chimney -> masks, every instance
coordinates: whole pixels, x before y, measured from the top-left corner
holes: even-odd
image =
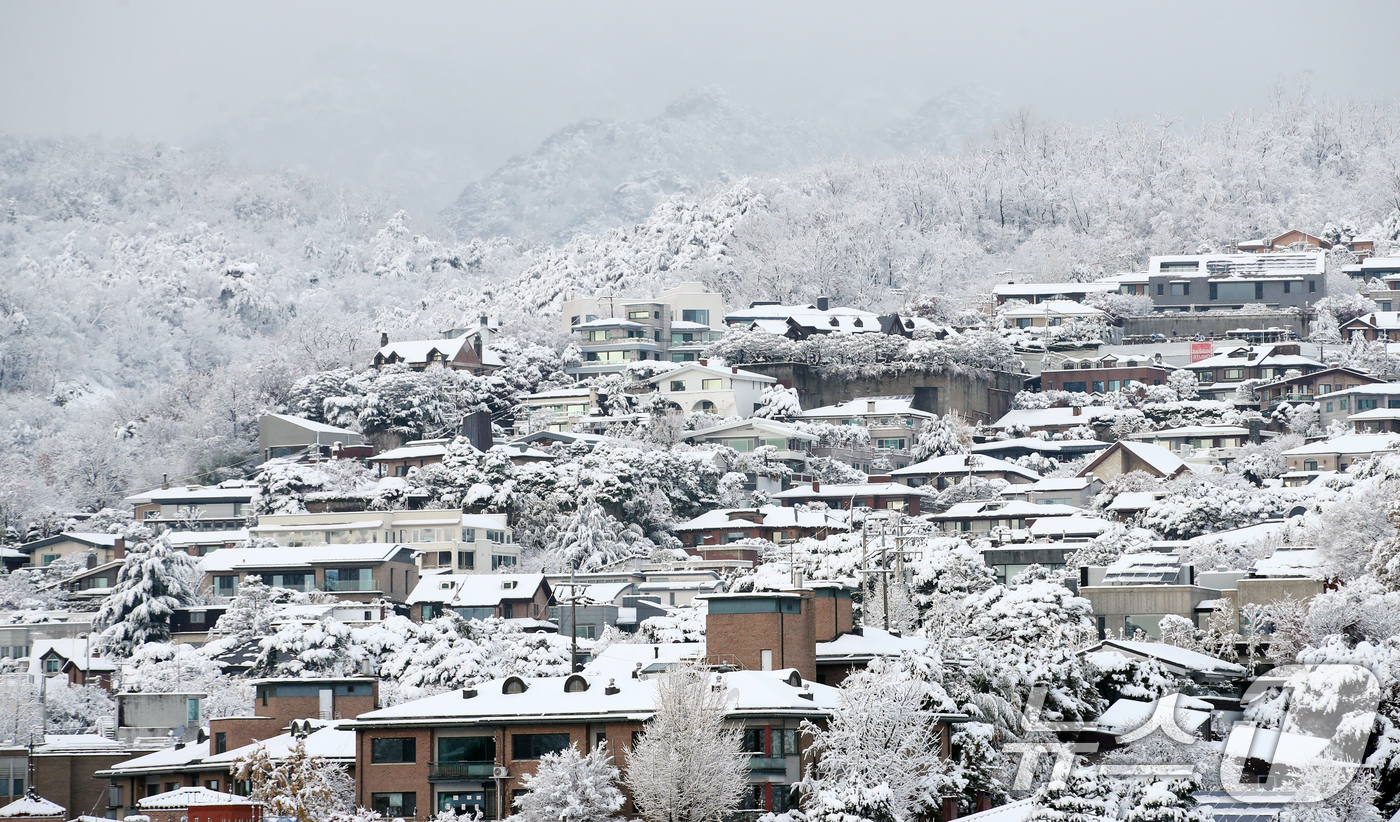
[[[818,297],[816,303],[818,310],[823,311],[829,310],[829,297],[824,295]]]
[[[1072,416],[1077,417],[1082,415],[1083,410],[1081,406],[1072,406]]]
[[[389,345],[389,335],[385,332],[381,332],[380,342],[380,346],[383,347]]]
[[[699,365],[704,366],[708,366],[708,360],[706,359],[700,359],[697,361]]]
[[[815,493],[820,491],[820,481],[815,479],[812,481],[811,488],[812,492]]]
[[[489,327],[489,317],[486,315],[481,315],[479,318],[479,325],[483,327]]]
[[[126,555],[126,551],[124,539],[123,537],[117,537],[114,541],[114,559],[119,560],[124,559]]]
[[[161,486],[162,490],[168,490],[170,487],[167,473],[162,473],[162,484]]]
[[[737,367],[731,367],[731,372],[734,374],[738,374],[739,370]]]
[[[876,410],[876,401],[872,400],[867,401],[867,413],[874,413]]]

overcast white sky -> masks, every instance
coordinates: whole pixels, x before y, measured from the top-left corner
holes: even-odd
[[[527,150],[557,127],[584,117],[647,117],[689,88],[717,84],[735,98],[771,115],[839,115],[875,119],[906,112],[955,85],[975,84],[999,93],[1007,105],[1088,125],[1113,116],[1144,117],[1166,112],[1194,124],[1234,108],[1262,105],[1271,83],[1309,72],[1315,93],[1371,99],[1394,96],[1399,76],[1389,50],[1371,34],[1396,30],[1400,4],[1388,2],[1118,2],[991,2],[921,3],[775,2],[632,3],[284,2],[0,2],[0,130],[30,134],[101,133],[178,140],[285,97],[349,55],[403,56],[458,78],[440,105],[469,107],[492,134],[479,150],[501,155]],[[413,79],[415,96],[432,90],[421,70]]]

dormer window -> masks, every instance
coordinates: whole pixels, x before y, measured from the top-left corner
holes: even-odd
[[[508,581],[503,581],[501,586],[503,590],[512,590],[518,587],[518,581],[514,580],[506,580]]]
[[[589,687],[589,682],[581,675],[575,674],[567,678],[564,684],[564,691],[567,693],[575,693],[587,691]]]
[[[529,688],[523,679],[517,676],[510,676],[504,683],[502,689],[502,693],[508,695],[524,693]]]

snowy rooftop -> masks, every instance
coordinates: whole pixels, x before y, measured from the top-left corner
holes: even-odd
[[[1372,434],[1352,433],[1331,439],[1314,442],[1283,452],[1284,456],[1335,455],[1363,455],[1400,449],[1400,434],[1386,433]]]
[[[1042,517],[1029,526],[1030,535],[1035,538],[1057,538],[1096,536],[1105,533],[1113,527],[1113,523],[1103,519],[1079,514],[1068,516]]]
[[[1362,385],[1330,393],[1326,395],[1327,400],[1337,397],[1348,397],[1354,395],[1367,395],[1371,394],[1384,395],[1400,395],[1400,382],[1391,382]]]
[[[216,501],[236,501],[249,502],[261,492],[257,485],[251,484],[245,485],[241,484],[225,484],[218,486],[173,486],[168,489],[156,488],[144,493],[127,497],[124,501],[129,504],[139,504],[158,503],[162,504],[205,503]]]
[[[1400,312],[1392,311],[1387,312],[1377,311],[1362,315],[1347,323],[1343,324],[1343,328],[1350,326],[1362,325],[1384,330],[1400,329]]]
[[[1106,316],[1105,312],[1099,309],[1069,300],[1049,300],[1036,304],[999,308],[998,313],[1007,318],[1029,318],[1049,316],[1054,317],[1074,316],[1081,317],[1099,317]]]
[[[531,598],[542,584],[547,584],[544,574],[473,574],[469,575],[443,574],[424,577],[418,583],[405,602],[410,605],[420,603],[441,603],[448,607],[495,607],[504,600]]]
[[[1106,406],[1093,406],[1071,407],[1066,406],[1041,409],[1012,409],[991,425],[992,428],[1003,429],[1018,425],[1022,425],[1032,429],[1044,427],[1075,426],[1088,426],[1095,419],[1116,417],[1119,413],[1117,409]]]
[[[208,545],[248,541],[249,535],[249,529],[244,529],[213,531],[172,531],[166,534],[171,547],[182,548],[194,545]]]
[[[449,445],[445,442],[407,445],[384,452],[369,458],[368,462],[376,462],[413,459],[424,459],[444,456],[447,452]]]
[[[1117,283],[1104,280],[1093,282],[1014,283],[993,285],[992,294],[999,296],[1036,295],[1052,295],[1070,293],[1110,293],[1116,291],[1118,287]]]
[[[493,724],[508,716],[515,721],[547,722],[552,719],[609,718],[644,720],[653,715],[656,683],[651,679],[583,674],[575,676],[588,686],[583,690],[565,690],[565,683],[574,677],[521,678],[486,681],[474,687],[475,696],[465,697],[462,689],[366,713],[357,718],[355,725],[405,724],[410,725],[435,724],[445,720],[477,724]],[[730,716],[758,715],[806,717],[830,713],[838,703],[839,690],[820,684],[802,681],[802,687],[794,687],[787,679],[796,673],[790,669],[777,671],[738,671],[713,675],[727,687],[732,704]],[[512,679],[524,683],[524,693],[504,693],[504,686]],[[808,691],[814,697],[810,701],[800,695]]]
[[[301,417],[290,415],[269,413],[261,416],[270,417],[285,422],[293,424],[310,431],[326,434],[341,435],[349,435],[358,438],[362,435],[352,430],[333,426]]]
[[[1151,551],[1143,551],[1124,555],[1106,567],[1102,583],[1106,585],[1119,585],[1175,583],[1180,576],[1181,564],[1179,557],[1172,554],[1164,554]]]
[[[911,408],[912,394],[903,396],[859,397],[844,403],[819,407],[802,413],[801,418],[809,419],[855,418],[870,415],[904,415],[929,418],[935,415]]]
[[[1236,677],[1246,675],[1246,668],[1203,653],[1158,642],[1142,642],[1120,639],[1106,639],[1091,647],[1086,653],[1108,650],[1116,651],[1134,659],[1151,658],[1183,671],[1197,671],[1208,674]]]
[[[202,742],[192,742],[179,747],[173,746],[114,764],[106,771],[102,771],[99,775],[160,772],[200,762],[208,757],[211,749],[209,739]]]
[[[1115,496],[1113,500],[1105,509],[1112,511],[1136,511],[1148,509],[1165,492],[1157,492],[1145,491],[1143,492],[1122,492]]]
[[[816,657],[824,663],[837,662],[845,660],[856,661],[872,659],[878,657],[898,657],[927,647],[927,641],[916,637],[900,637],[875,627],[865,627],[861,635],[845,633],[829,641],[816,643]]]
[[[776,379],[769,376],[741,369],[703,365],[698,362],[688,362],[678,367],[653,376],[646,381],[655,385],[674,379],[687,372],[696,372],[713,377],[727,377],[764,383],[776,383]]]
[[[1086,488],[1098,479],[1093,477],[1079,477],[1048,477],[1042,478],[1027,486],[1021,486],[1015,490],[1022,491],[1048,492],[1061,491],[1080,490]]]
[[[352,761],[355,757],[355,733],[352,729],[338,725],[327,724],[304,736],[305,749],[308,754],[326,759]],[[280,761],[287,758],[300,740],[290,732],[205,758],[205,763],[230,765],[239,759],[252,754],[259,749],[265,749],[272,761]]]
[[[1115,735],[1124,735],[1141,727],[1151,720],[1158,708],[1160,701],[1141,701],[1124,698],[1117,700],[1095,720],[1096,724]],[[1192,733],[1197,732],[1210,718],[1213,707],[1211,703],[1180,694],[1174,694],[1163,698],[1173,700],[1172,711],[1173,723],[1182,730]],[[1085,655],[1087,660],[1103,668],[1109,657],[1116,657],[1126,663],[1127,659],[1116,652],[1109,651]]]
[[[1097,465],[1111,454],[1114,448],[1121,448],[1143,462],[1163,476],[1172,476],[1184,469],[1187,464],[1168,449],[1155,444],[1120,439],[1115,445],[1090,462],[1079,472],[1079,476],[1088,476]]]
[[[1010,474],[1033,480],[1041,479],[1039,474],[1021,466],[989,456],[973,454],[950,454],[931,458],[890,472],[890,476],[914,476],[956,474],[997,473]]]
[[[623,328],[637,329],[646,328],[647,326],[641,323],[621,318],[601,318],[578,324],[572,327],[576,329],[597,330]]]
[[[760,418],[748,418],[686,433],[686,439],[711,439],[724,435],[737,436],[747,430],[751,430],[780,437],[814,442],[820,440],[818,436],[804,432],[791,425]]]
[[[225,548],[204,556],[204,570],[209,573],[268,568],[361,562],[388,562],[400,551],[412,551],[410,546],[394,543],[352,543],[293,547],[279,546],[268,548]]]
[[[928,519],[937,521],[954,519],[1030,517],[1045,518],[1063,518],[1083,514],[1083,510],[1078,507],[1056,503],[1050,504],[1040,504],[1018,500],[983,500],[957,503],[951,506],[943,513],[932,515]]]
[[[66,810],[63,806],[36,795],[32,794],[21,797],[0,808],[0,818],[53,817],[64,818]]]
[[[172,791],[145,797],[137,802],[137,806],[143,810],[166,809],[178,809],[203,805],[245,805],[260,804],[246,797],[216,791],[203,787],[184,787]]]
[[[1298,577],[1311,578],[1316,576],[1321,560],[1316,549],[1309,547],[1280,546],[1271,556],[1256,561],[1250,568],[1252,576],[1271,578],[1291,578]]]
[[[811,485],[797,485],[787,490],[772,495],[772,499],[848,498],[855,496],[906,496],[913,495],[932,497],[937,495],[924,489],[891,482],[886,483],[838,484],[821,484],[815,491]]]
[[[715,509],[674,527],[675,531],[709,530],[729,527],[736,528],[756,524],[770,528],[828,528],[838,530],[849,530],[849,526],[845,521],[826,512],[814,511],[802,511],[794,507],[768,506],[747,509]],[[745,517],[755,514],[759,523]]]

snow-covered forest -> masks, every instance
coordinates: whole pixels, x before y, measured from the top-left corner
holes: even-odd
[[[1391,104],[1328,101],[1281,89],[1268,105],[1195,128],[1173,123],[1116,122],[1088,130],[1023,114],[1000,123],[956,154],[813,165],[774,176],[754,176],[663,201],[644,220],[542,246],[508,237],[459,241],[432,215],[403,214],[386,196],[369,196],[291,173],[245,173],[214,153],[129,141],[5,138],[0,153],[0,253],[7,272],[0,297],[0,397],[3,402],[5,481],[0,507],[7,525],[46,510],[95,509],[164,475],[192,480],[224,465],[246,465],[257,412],[286,409],[296,379],[336,367],[363,368],[381,333],[417,339],[491,314],[528,358],[535,345],[564,350],[551,317],[565,293],[646,293],[680,278],[699,279],[737,308],[754,299],[806,300],[825,293],[840,303],[876,310],[904,308],[929,297],[953,309],[979,301],[994,281],[1080,278],[1142,267],[1148,254],[1209,248],[1290,225],[1335,225],[1339,231],[1393,240],[1400,230],[1397,116]]]

